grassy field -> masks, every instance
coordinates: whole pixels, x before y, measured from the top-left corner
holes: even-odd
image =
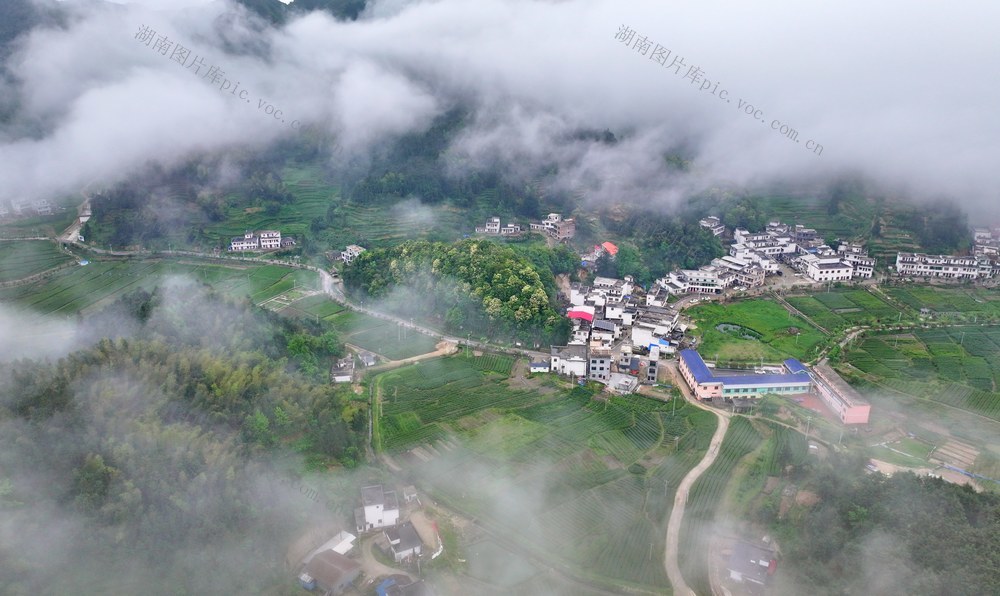
[[[376,382],[383,401],[380,423],[382,446],[413,466],[419,484],[439,501],[476,518],[479,523],[546,559],[555,558],[585,580],[663,590],[669,586],[662,565],[665,525],[677,485],[686,473],[703,455],[717,424],[713,414],[680,403],[674,415],[670,404],[637,396],[594,399],[592,389],[563,387],[543,393],[508,379],[514,360],[504,356],[468,357],[461,355],[425,362],[379,375]],[[409,456],[398,452],[417,447]]]
[[[97,308],[114,300],[121,295],[139,288],[150,289],[162,283],[166,276],[183,275],[212,285],[223,293],[236,297],[247,297],[258,304],[297,287],[311,287],[319,282],[314,272],[270,265],[223,266],[218,265],[151,260],[99,261],[62,271],[37,283],[0,290],[0,300],[11,302],[43,315],[57,315],[68,316]]]
[[[911,315],[907,312],[900,318],[900,310],[872,293],[862,289],[840,288],[831,288],[830,290],[806,295],[797,295],[787,296],[786,299],[790,304],[819,325],[832,332],[856,325],[867,325],[890,321],[895,323],[905,317],[908,321]]]
[[[74,257],[62,251],[55,243],[47,241],[11,241],[9,242],[0,242],[0,282],[21,279],[73,261]]]
[[[793,357],[805,360],[816,354],[825,339],[824,335],[803,319],[790,315],[781,305],[765,300],[751,300],[725,305],[710,303],[696,306],[686,311],[698,324],[694,334],[699,337],[698,349],[706,359],[717,359],[721,361],[773,361]]]
[[[737,464],[742,458],[756,449],[763,439],[748,418],[736,417],[732,419],[716,460],[692,486],[680,534],[680,545],[679,562],[685,580],[697,594],[712,594],[709,583],[706,555],[709,551],[715,520],[728,483]]]

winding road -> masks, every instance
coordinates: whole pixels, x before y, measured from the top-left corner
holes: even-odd
[[[686,400],[699,407],[715,414],[718,419],[718,426],[711,440],[708,450],[701,462],[688,472],[680,483],[675,494],[674,504],[667,525],[664,565],[675,595],[696,596],[695,592],[687,585],[680,570],[678,561],[679,537],[689,492],[694,483],[715,461],[729,425],[729,416],[725,413],[708,407],[700,403],[689,394],[683,380],[677,373],[676,363],[672,363],[667,367],[673,377],[675,386],[679,387]]]

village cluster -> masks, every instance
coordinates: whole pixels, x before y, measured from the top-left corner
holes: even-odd
[[[395,490],[384,490],[383,485],[372,485],[361,488],[361,506],[354,510],[356,535],[342,530],[326,541],[325,536],[318,538],[325,541],[317,547],[311,548],[301,562],[288,561],[297,566],[299,583],[305,589],[323,594],[337,594],[356,584],[363,573],[369,576],[371,584],[375,579],[382,578],[374,590],[381,596],[417,596],[427,593],[424,582],[403,574],[379,574],[380,564],[369,562],[363,554],[354,551],[358,537],[371,537],[376,548],[395,563],[408,565],[417,562],[423,555],[433,559],[442,552],[440,539],[433,526],[423,527],[424,538],[412,521],[406,520],[407,512],[420,506],[415,487],[409,485],[403,489],[402,507]],[[437,541],[438,550],[432,553],[424,552],[424,547]]]
[[[0,219],[9,218],[16,218],[40,215],[51,215],[54,211],[55,207],[49,201],[44,199],[33,201],[15,199],[8,201],[0,201]]]
[[[899,275],[912,277],[939,278],[958,280],[978,280],[991,279],[1000,275],[1000,227],[994,228],[974,228],[973,233],[974,248],[971,256],[930,255],[919,253],[897,253],[896,270]]]
[[[835,250],[824,242],[816,230],[799,224],[787,225],[778,221],[771,221],[762,233],[754,233],[738,228],[731,233],[732,242],[728,255],[713,260],[711,264],[695,270],[679,270],[656,282],[669,294],[703,293],[718,294],[729,288],[748,289],[764,286],[767,276],[784,274],[780,265],[784,264],[815,282],[842,281],[872,277],[876,259],[869,257],[863,245],[852,243],[843,243]],[[717,217],[711,216],[700,220],[700,225],[719,237],[730,237],[726,228]]]

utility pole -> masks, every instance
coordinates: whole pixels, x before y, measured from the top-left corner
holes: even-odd
[[[811,422],[811,415],[807,415],[807,429],[806,436],[808,442]]]

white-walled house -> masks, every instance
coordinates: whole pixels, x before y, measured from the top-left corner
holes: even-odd
[[[396,525],[399,518],[399,509],[397,497],[394,491],[384,491],[382,485],[375,485],[362,488],[362,507],[355,510],[355,515],[358,533],[361,533],[375,529]]]
[[[565,346],[552,346],[550,365],[551,371],[562,375],[584,377],[587,375],[587,346],[582,344],[570,344]]]
[[[395,527],[388,528],[384,531],[385,537],[388,542],[395,561],[398,563],[408,558],[420,555],[422,551],[422,541],[411,522],[406,522]]]

